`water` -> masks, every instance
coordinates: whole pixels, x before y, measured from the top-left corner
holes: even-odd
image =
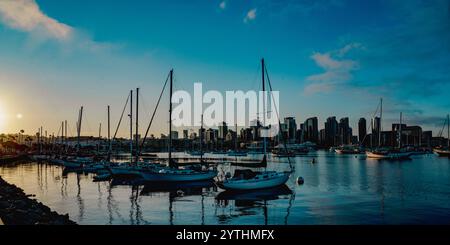
[[[450,224],[450,160],[432,155],[415,156],[409,161],[378,161],[347,155],[337,155],[323,151],[319,151],[295,159],[295,171],[285,187],[270,192],[261,191],[243,195],[231,195],[208,183],[200,183],[189,186],[179,186],[129,185],[125,183],[93,182],[93,174],[82,174],[70,173],[64,176],[62,167],[45,164],[25,163],[4,166],[0,167],[0,174],[5,180],[22,188],[28,194],[35,194],[37,199],[61,214],[69,213],[71,219],[80,224],[236,224],[404,224]],[[283,170],[288,169],[287,159],[270,160],[268,169]],[[296,179],[299,175],[305,179],[304,185],[296,185]],[[230,200],[217,200],[217,196]],[[310,164],[313,157],[317,163]],[[228,172],[230,167],[224,167]]]

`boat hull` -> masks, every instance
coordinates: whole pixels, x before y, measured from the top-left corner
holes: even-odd
[[[366,154],[367,158],[383,160],[383,159],[388,160],[407,159],[409,159],[411,155],[411,153],[402,152],[396,153],[388,153],[384,154],[380,153],[368,152]]]
[[[252,190],[272,188],[283,185],[287,182],[290,176],[290,173],[283,173],[268,179],[257,180],[243,181],[226,181],[217,183],[220,188],[227,190],[234,190],[241,191]]]
[[[180,182],[199,181],[210,180],[217,176],[217,172],[215,171],[200,172],[186,173],[168,173],[166,172],[162,173],[154,171],[142,171],[141,170],[140,175],[144,181],[149,182]]]
[[[450,150],[434,149],[434,152],[438,155],[442,157],[450,157]]]

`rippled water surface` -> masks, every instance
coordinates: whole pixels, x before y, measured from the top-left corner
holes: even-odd
[[[0,174],[5,180],[22,188],[28,194],[35,194],[37,199],[59,213],[68,213],[71,219],[80,224],[450,224],[450,160],[432,155],[414,156],[410,161],[379,161],[367,159],[361,156],[339,155],[321,151],[293,159],[296,170],[285,187],[267,191],[259,191],[242,194],[225,192],[211,183],[193,183],[186,185],[133,185],[129,183],[116,181],[108,182],[93,182],[93,174],[63,173],[63,167],[32,162],[0,166]],[[269,169],[288,170],[287,159],[270,159]],[[299,175],[305,179],[304,185],[296,185],[296,179]],[[223,166],[226,171],[233,171],[235,167]],[[312,158],[316,158],[316,164],[311,163]]]

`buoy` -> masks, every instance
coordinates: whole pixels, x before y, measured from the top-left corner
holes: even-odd
[[[298,177],[297,180],[297,184],[301,185],[304,184],[304,179],[302,177]]]

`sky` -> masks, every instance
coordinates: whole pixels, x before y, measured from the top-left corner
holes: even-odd
[[[106,106],[110,104],[112,127],[116,125],[130,89],[140,87],[140,118],[141,130],[147,125],[163,84],[170,69],[174,68],[175,78],[174,89],[192,91],[194,82],[203,82],[203,90],[260,90],[260,59],[264,56],[273,87],[280,92],[280,116],[293,116],[300,122],[317,115],[321,129],[327,116],[348,117],[356,133],[359,117],[372,118],[380,97],[384,100],[384,128],[397,121],[402,111],[405,124],[420,124],[424,130],[434,130],[435,136],[442,126],[450,106],[450,14],[450,1],[446,0],[245,0],[146,1],[142,0],[117,1],[101,0],[0,0],[0,133],[15,133],[22,129],[29,134],[34,134],[40,126],[56,135],[62,120],[68,120],[71,135],[75,134],[75,124],[80,106],[84,106],[82,135],[97,135],[100,122],[103,126],[103,136],[107,118]],[[158,136],[167,130],[167,108],[162,104],[150,132]],[[119,130],[119,136],[127,136],[128,128],[126,122]]]

